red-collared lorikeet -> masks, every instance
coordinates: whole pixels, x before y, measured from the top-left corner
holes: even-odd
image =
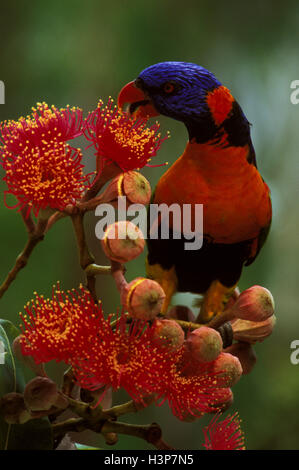
[[[196,64],[181,62],[163,62],[151,66],[142,71],[136,80],[127,84],[119,93],[119,107],[129,104],[129,112],[141,117],[163,115],[184,122],[190,137],[184,152],[160,179],[155,190],[153,200],[154,204],[193,204],[203,204],[203,246],[197,250],[184,250],[185,239],[148,239],[147,275],[160,283],[166,294],[164,313],[175,291],[205,294],[200,320],[206,321],[223,310],[225,303],[233,291],[241,275],[243,266],[251,264],[257,256],[267,237],[271,221],[271,203],[269,189],[257,168],[255,154],[250,135],[250,125],[241,108],[228,89],[219,82],[211,72]]]

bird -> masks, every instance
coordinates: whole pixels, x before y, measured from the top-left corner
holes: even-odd
[[[146,68],[137,77],[122,88],[118,96],[118,106],[137,118],[147,119],[161,115],[180,121],[185,125],[188,133],[188,140],[184,151],[160,178],[153,193],[152,204],[178,204],[181,209],[186,203],[192,206],[191,217],[194,225],[196,205],[203,204],[203,216],[202,245],[198,250],[185,250],[186,237],[182,234],[180,239],[173,234],[181,228],[175,227],[175,217],[171,222],[171,231],[169,239],[148,237],[147,276],[160,284],[166,293],[162,313],[166,314],[173,295],[177,292],[189,292],[203,295],[203,302],[198,319],[204,324],[223,312],[228,301],[237,287],[243,268],[254,262],[266,240],[271,225],[272,211],[270,190],[258,170],[250,129],[251,125],[230,90],[219,81],[212,72],[194,63],[175,61],[159,62]]]

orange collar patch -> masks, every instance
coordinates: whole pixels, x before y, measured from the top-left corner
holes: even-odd
[[[215,123],[217,126],[221,125],[228,116],[232,108],[232,104],[234,99],[229,90],[229,89],[224,86],[220,86],[207,94],[207,103]]]

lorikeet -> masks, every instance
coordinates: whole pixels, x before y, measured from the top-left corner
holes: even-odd
[[[147,274],[163,286],[166,296],[163,312],[167,310],[172,295],[177,291],[205,294],[200,320],[206,321],[222,311],[240,278],[243,266],[251,264],[257,256],[267,237],[271,221],[271,203],[269,189],[257,169],[255,153],[250,134],[250,125],[241,108],[228,89],[219,82],[211,72],[196,64],[181,62],[163,62],[151,66],[142,71],[136,80],[127,84],[119,94],[119,106],[123,107],[125,103],[129,103],[129,112],[138,116],[149,117],[161,114],[183,122],[189,134],[189,140],[183,153],[160,179],[155,190],[153,200],[154,204],[193,204],[203,204],[203,246],[197,250],[184,250],[185,239],[148,239]]]

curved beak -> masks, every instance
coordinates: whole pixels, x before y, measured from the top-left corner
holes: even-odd
[[[145,118],[147,119],[154,116],[158,116],[160,114],[155,108],[149,97],[139,88],[137,88],[133,80],[123,87],[118,96],[118,107],[123,109],[126,104],[128,105],[127,112],[136,118]]]

